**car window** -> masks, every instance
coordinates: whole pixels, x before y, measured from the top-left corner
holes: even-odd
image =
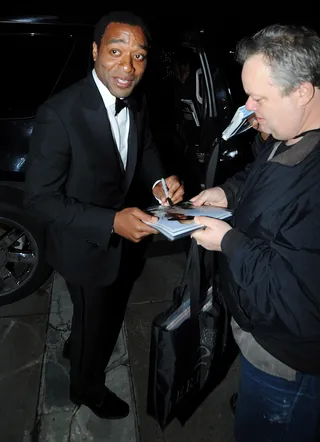
[[[228,80],[230,91],[233,101],[235,105],[235,110],[240,106],[244,105],[247,99],[247,97],[244,91],[241,79],[241,74],[242,68],[239,64],[234,61],[232,54],[229,54],[229,58],[226,61],[226,75]]]
[[[67,79],[70,75],[70,82],[76,79],[78,72],[79,78],[83,76],[88,64],[87,52],[79,58],[74,38],[70,36],[59,36],[31,34],[17,35],[2,35],[0,37],[0,49],[3,62],[1,71],[0,92],[1,99],[0,106],[0,118],[25,118],[34,116],[37,107],[59,88],[69,85]],[[70,69],[71,60],[79,68],[83,65],[83,69]]]
[[[169,174],[173,173],[178,174],[185,184],[185,197],[194,195],[201,190],[200,184],[202,180],[202,165],[199,161],[198,156],[203,146],[203,123],[214,111],[215,103],[213,99],[213,92],[209,90],[210,82],[208,69],[202,49],[190,42],[183,41],[171,42],[161,42],[157,45],[154,45],[148,58],[148,67],[144,81],[153,136],[158,147],[164,164]]]
[[[162,46],[154,47],[149,59],[145,82],[152,126],[156,132],[159,131],[162,137],[165,126],[168,132],[175,131],[178,126],[183,129],[184,136],[187,138],[189,144],[196,144],[199,137],[200,126],[204,116],[204,112],[207,104],[207,99],[200,57],[196,50],[192,47],[178,46],[170,47]]]

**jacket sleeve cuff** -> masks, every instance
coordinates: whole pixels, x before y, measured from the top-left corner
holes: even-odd
[[[230,259],[232,258],[236,250],[245,239],[245,235],[237,229],[233,228],[227,232],[223,237],[221,243],[221,251]]]
[[[218,186],[225,192],[225,195],[228,203],[228,207],[232,207],[233,203],[233,200],[234,196],[232,190],[228,187],[230,186],[223,184]]]

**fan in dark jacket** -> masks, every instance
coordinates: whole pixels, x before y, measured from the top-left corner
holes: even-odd
[[[241,351],[241,372],[235,419],[235,437],[237,442],[277,441],[288,442],[318,442],[320,437],[320,234],[320,78],[320,38],[311,30],[301,27],[273,25],[238,43],[237,56],[242,65],[242,83],[248,97],[245,107],[254,111],[261,130],[271,134],[271,138],[247,169],[239,173],[221,186],[206,190],[192,199],[195,205],[212,204],[234,208],[234,213],[230,223],[202,217],[196,219],[207,228],[192,234],[203,248],[219,252],[221,288],[232,316],[233,333]]]

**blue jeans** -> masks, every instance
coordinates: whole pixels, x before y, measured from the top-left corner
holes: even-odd
[[[270,375],[256,368],[241,355],[241,366],[240,383],[236,405],[235,422],[235,442],[320,442],[320,376],[315,376],[298,373],[294,382]]]

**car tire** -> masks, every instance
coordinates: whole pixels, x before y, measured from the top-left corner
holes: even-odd
[[[52,272],[52,268],[47,264],[44,258],[44,230],[26,211],[23,207],[23,197],[24,195],[23,190],[0,186],[0,306],[10,304],[26,297],[32,294],[44,284]]]

